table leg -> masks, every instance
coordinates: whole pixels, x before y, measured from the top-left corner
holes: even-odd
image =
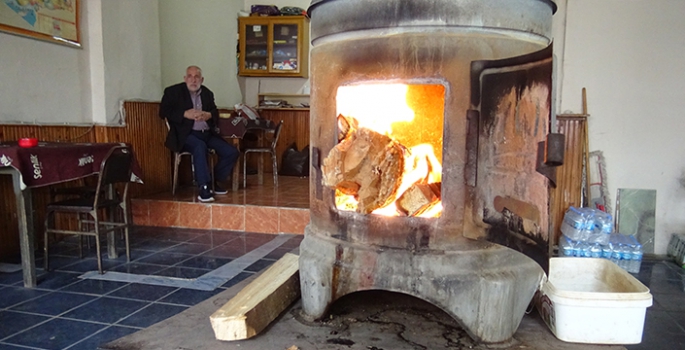
[[[21,260],[23,275],[24,286],[27,288],[33,288],[37,286],[34,250],[33,204],[32,206],[32,197],[30,188],[21,189],[21,181],[19,172],[15,170],[12,173],[13,185],[16,198],[17,215],[19,228]]]
[[[241,172],[240,168],[243,155],[239,152],[239,157],[234,166],[234,167],[232,175],[232,190],[233,192],[237,192],[239,188],[239,184],[240,180]],[[240,145],[240,140],[236,138],[231,138],[231,140],[233,144],[238,150],[240,152],[239,143]]]
[[[111,259],[116,259],[118,256],[116,248],[116,239],[115,234],[116,236],[116,231],[112,231],[108,233],[107,241],[108,249],[108,258]]]

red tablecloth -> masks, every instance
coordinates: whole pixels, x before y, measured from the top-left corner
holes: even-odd
[[[98,173],[103,159],[113,147],[123,145],[119,143],[65,143],[39,142],[38,146],[30,148],[22,148],[15,142],[0,143],[0,166],[10,166],[18,170],[22,177],[23,187],[39,187],[82,178]],[[140,167],[134,159],[132,181],[142,183]]]

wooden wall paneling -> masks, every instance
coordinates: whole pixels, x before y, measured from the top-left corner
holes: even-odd
[[[302,150],[304,147],[309,145],[310,139],[309,135],[310,131],[309,113],[309,109],[262,109],[259,114],[265,119],[271,120],[277,123],[283,120],[283,127],[276,149],[278,160],[279,170],[282,163],[282,156],[285,151],[291,144],[295,143],[298,150]],[[271,172],[270,160],[267,155],[262,155],[264,157],[265,172]],[[251,163],[255,167],[257,156],[251,156],[248,162],[248,167]]]
[[[34,125],[11,124],[13,125],[0,125],[0,142],[15,141],[24,137],[37,137],[39,141],[54,142],[95,142],[95,137],[92,126],[62,126]]]
[[[550,213],[552,221],[553,233],[553,244],[557,244],[561,235],[560,226],[565,212],[569,206],[580,207],[582,198],[583,166],[585,155],[585,137],[587,118],[586,116],[557,116],[557,123],[558,132],[565,135],[565,147],[564,164],[557,168],[557,187],[553,189],[551,199],[552,207]]]

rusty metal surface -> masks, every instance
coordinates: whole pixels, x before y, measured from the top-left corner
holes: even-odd
[[[565,138],[564,134],[558,133],[549,133],[545,145],[545,151],[544,164],[551,166],[559,166],[563,165],[564,156]]]
[[[490,226],[485,227],[487,239],[520,251],[534,259],[547,271],[548,267],[550,226],[549,215],[549,182],[546,176],[538,172],[541,152],[544,159],[544,142],[549,132],[552,83],[552,51],[550,47],[527,58],[534,60],[526,62],[526,57],[506,60],[506,63],[516,63],[511,66],[497,62],[473,65],[483,71],[472,72],[472,76],[479,75],[478,85],[471,88],[480,91],[478,100],[471,99],[480,110],[478,150],[478,174],[475,188],[469,188],[475,196],[474,211],[475,219]],[[505,202],[500,198],[509,198]],[[540,214],[531,215],[532,211]]]

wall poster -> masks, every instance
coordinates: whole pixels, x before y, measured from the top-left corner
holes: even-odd
[[[76,47],[81,47],[79,31],[79,0],[0,0],[0,31],[58,43]]]

